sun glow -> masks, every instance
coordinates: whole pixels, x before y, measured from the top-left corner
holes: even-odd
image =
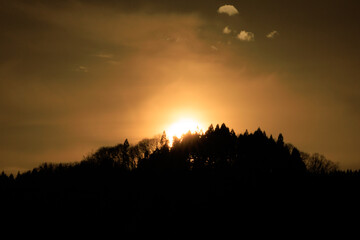
[[[203,131],[203,126],[199,123],[193,120],[193,119],[183,118],[185,119],[181,119],[178,121],[169,126],[167,130],[165,131],[168,139],[169,141],[169,145],[172,146],[174,137],[176,137],[180,139],[182,136],[190,131],[191,133],[195,133],[195,132],[199,133]]]

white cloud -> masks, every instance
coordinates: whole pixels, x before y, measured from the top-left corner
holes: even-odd
[[[266,35],[266,37],[270,39],[274,39],[275,37],[279,35],[279,33],[275,30]]]
[[[223,33],[226,34],[230,34],[232,30],[227,26],[223,29]]]
[[[219,6],[218,13],[224,13],[229,15],[230,16],[235,15],[239,13],[237,9],[232,5],[224,5],[220,7]]]
[[[237,36],[238,39],[242,41],[246,41],[251,42],[249,41],[254,41],[254,33],[250,32],[245,32],[247,31],[242,30]]]

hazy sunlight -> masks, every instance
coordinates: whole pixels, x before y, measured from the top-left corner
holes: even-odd
[[[169,141],[169,145],[172,146],[174,137],[181,138],[182,135],[185,134],[190,131],[192,133],[199,132],[203,131],[203,126],[199,123],[192,119],[187,119],[181,119],[178,121],[169,126],[167,130],[166,129],[166,134]]]

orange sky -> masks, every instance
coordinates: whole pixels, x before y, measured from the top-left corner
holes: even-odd
[[[110,1],[79,1],[71,0],[54,3],[39,0],[29,1],[1,1],[0,72],[0,170],[11,172],[30,169],[44,162],[69,162],[81,160],[84,155],[104,145],[115,145],[127,138],[134,144],[143,138],[157,135],[180,118],[193,118],[205,126],[224,122],[238,134],[246,130],[253,131],[259,127],[276,137],[281,131],[286,141],[293,144],[303,151],[321,153],[334,162],[338,162],[341,168],[360,168],[359,127],[360,118],[359,49],[360,36],[358,11],[360,7],[356,1],[295,1],[168,1]],[[226,10],[218,11],[225,4],[231,5],[237,11]]]

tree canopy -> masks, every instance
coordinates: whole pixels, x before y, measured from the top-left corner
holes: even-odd
[[[258,128],[255,132],[251,133],[247,130],[241,134],[237,135],[234,130],[228,128],[224,123],[215,127],[211,124],[204,133],[186,133],[180,139],[175,137],[171,148],[165,131],[160,135],[142,140],[135,145],[130,145],[127,139],[122,143],[112,146],[102,147],[93,153],[87,155],[81,162],[71,164],[59,163],[61,164],[45,163],[31,171],[22,174],[18,173],[19,178],[30,175],[31,173],[64,171],[68,169],[80,169],[87,171],[86,169],[101,170],[117,169],[123,171],[197,171],[201,170],[222,171],[230,170],[240,173],[277,174],[299,175],[307,173],[312,174],[329,174],[338,171],[338,166],[320,154],[316,153],[311,155],[302,152],[292,145],[284,143],[284,136],[280,133],[277,139]],[[7,178],[4,173],[2,179]]]

